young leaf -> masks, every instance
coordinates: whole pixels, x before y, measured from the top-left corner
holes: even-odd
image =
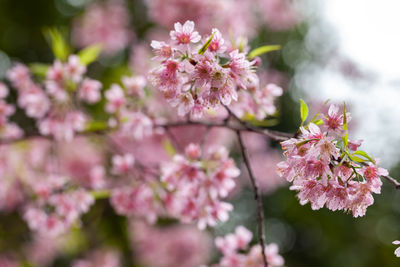
[[[176,154],[176,151],[172,144],[168,139],[164,139],[162,142],[162,145],[167,154],[172,157],[173,156]]]
[[[346,105],[344,102],[344,112],[343,116],[344,114],[343,121],[343,129],[345,132],[345,134],[343,138],[342,139],[345,146],[349,145],[348,144],[348,131],[347,133],[348,129],[347,123],[346,106]]]
[[[214,31],[208,40],[207,40],[203,46],[199,49],[198,53],[201,55],[203,55],[210,45],[215,34],[215,33]]]
[[[93,62],[97,59],[102,49],[101,45],[99,44],[95,44],[85,48],[78,52],[78,55],[81,63],[87,66],[88,65]]]
[[[85,132],[93,132],[106,130],[108,126],[107,122],[99,121],[91,121],[86,124],[86,128]]]
[[[310,121],[316,125],[320,125],[324,124],[324,121],[321,119],[317,119],[319,120]]]
[[[347,154],[350,159],[355,162],[359,162],[361,163],[366,161],[366,160],[356,156],[355,155]]]
[[[248,56],[249,59],[252,59],[257,56],[274,51],[282,49],[280,45],[265,45],[267,46],[263,46],[256,48],[249,53]]]
[[[110,191],[106,190],[98,190],[96,191],[91,191],[90,193],[96,200],[101,199],[109,198],[110,196]]]
[[[62,61],[66,61],[67,58],[70,52],[70,49],[62,33],[58,30],[54,28],[46,28],[43,30],[46,38],[52,48],[54,56]]]
[[[357,155],[359,155],[364,157],[370,161],[371,162],[375,164],[375,160],[371,157],[365,152],[361,150],[357,150],[359,151],[356,151],[352,154]]]
[[[303,99],[300,99],[300,109],[301,121],[301,125],[303,125],[303,124],[307,118],[308,116],[309,110],[307,105]]]
[[[35,75],[39,76],[44,77],[46,76],[49,65],[40,63],[32,63],[34,64],[30,64],[29,67],[30,71]]]

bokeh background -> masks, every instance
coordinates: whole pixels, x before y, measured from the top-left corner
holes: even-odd
[[[400,38],[398,34],[400,4],[395,0],[374,1],[346,0],[330,1],[240,0],[241,4],[232,8],[204,10],[195,5],[201,1],[155,0],[127,0],[123,1],[109,1],[106,14],[111,14],[112,5],[122,5],[126,12],[123,18],[115,11],[120,20],[114,23],[126,28],[125,37],[113,36],[105,27],[103,35],[111,34],[110,49],[89,70],[90,74],[106,84],[116,81],[130,68],[139,73],[142,65],[146,63],[149,41],[154,36],[163,36],[175,20],[193,19],[209,31],[214,26],[210,22],[227,19],[238,33],[248,35],[248,45],[252,48],[267,44],[278,44],[282,46],[281,51],[264,55],[262,68],[267,80],[276,82],[284,88],[285,92],[278,103],[279,113],[279,123],[272,128],[293,133],[299,125],[298,98],[305,98],[315,113],[326,99],[339,104],[345,101],[352,113],[353,121],[352,135],[364,141],[364,150],[381,159],[381,165],[389,169],[392,177],[400,178],[400,106],[398,102],[400,98]],[[375,197],[375,204],[369,208],[366,217],[354,219],[351,215],[327,210],[312,211],[309,205],[301,206],[287,185],[276,180],[273,166],[262,169],[264,159],[256,159],[262,171],[267,172],[273,182],[267,182],[263,201],[265,209],[267,242],[277,242],[288,266],[400,266],[400,260],[393,255],[395,247],[390,242],[400,238],[400,193],[384,182],[382,194]],[[98,0],[0,0],[0,79],[4,77],[13,60],[28,63],[41,62],[50,63],[54,60],[50,49],[43,35],[43,27],[58,27],[68,33],[73,47],[79,48],[85,40],[77,31],[84,26],[82,21],[87,11]],[[132,243],[145,242],[136,236],[134,242],[128,233],[128,228],[145,230],[143,225],[130,225],[126,219],[116,215],[106,200],[101,200],[84,216],[82,230],[71,233],[62,251],[58,251],[45,265],[52,266],[68,266],[91,249],[100,245],[110,247],[118,251],[123,266],[143,266],[136,261],[139,251]],[[26,226],[17,213],[0,213],[0,253],[24,253],[24,245],[30,238]],[[255,207],[251,189],[245,189],[231,198],[235,208],[228,223],[219,225],[212,234],[223,235],[233,231],[236,225],[243,224],[255,232]],[[279,143],[264,143],[273,158],[279,150]],[[164,233],[152,232],[153,236],[168,244],[173,238]],[[171,221],[159,222],[160,226],[171,227]],[[177,236],[172,230],[168,235]],[[34,266],[27,262],[24,266]]]

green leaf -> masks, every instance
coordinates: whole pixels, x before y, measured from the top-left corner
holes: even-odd
[[[97,190],[95,191],[91,191],[90,193],[96,200],[101,199],[109,198],[110,196],[110,191],[106,190]]]
[[[364,151],[360,150],[356,151],[352,154],[355,155],[359,155],[364,157],[370,161],[371,162],[375,164],[375,160],[371,157]]]
[[[66,41],[64,37],[64,34],[61,33],[60,30],[53,28],[45,28],[43,31],[46,38],[48,42],[52,48],[54,56],[62,61],[66,61],[67,58],[70,52],[70,48]]]
[[[303,124],[307,118],[308,117],[309,109],[307,105],[303,99],[300,99],[300,109],[301,121],[301,125],[303,125]]]
[[[46,76],[49,66],[50,65],[39,63],[32,63],[34,64],[30,64],[29,67],[30,71],[35,75],[43,77]]]
[[[354,155],[348,154],[347,154],[349,158],[353,161],[362,163],[363,162],[368,161],[366,160],[361,158]]]
[[[344,102],[344,112],[343,125],[343,129],[345,132],[344,138],[343,136],[342,139],[345,146],[349,145],[348,144],[348,131],[347,133],[348,129],[347,123],[346,106],[346,105]]]
[[[278,119],[269,119],[259,120],[253,119],[255,120],[246,120],[246,122],[250,123],[252,125],[260,127],[270,127],[275,126],[280,123]]]
[[[257,56],[274,51],[280,50],[281,48],[281,46],[279,45],[265,45],[267,46],[262,46],[254,49],[248,54],[248,58],[251,59],[252,59]]]
[[[308,139],[306,140],[301,141],[297,143],[296,142],[296,147],[298,147],[298,148],[304,145],[305,144],[306,144],[311,141],[317,141],[320,139]]]
[[[279,122],[279,120],[275,118],[271,118],[267,119],[259,120],[253,115],[255,114],[246,113],[240,118],[243,120],[255,126],[264,127],[271,127],[277,125]]]
[[[162,142],[162,145],[167,154],[172,157],[173,156],[176,154],[176,151],[172,144],[168,139],[164,139]]]
[[[316,125],[320,125],[324,124],[323,120],[321,119],[317,119],[319,120],[310,121]]]
[[[107,123],[108,122],[98,121],[92,121],[87,123],[85,132],[93,132],[106,130],[108,126]]]
[[[78,52],[78,54],[80,61],[82,64],[87,66],[88,65],[95,61],[98,57],[102,49],[102,46],[99,44],[95,44],[85,48]]]
[[[210,45],[213,38],[215,34],[215,32],[213,32],[209,39],[205,42],[205,43],[198,51],[199,54],[202,55],[204,54]]]

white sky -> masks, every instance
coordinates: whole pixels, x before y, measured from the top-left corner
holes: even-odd
[[[338,47],[339,53],[354,62],[364,72],[372,75],[373,79],[355,82],[345,78],[329,64],[323,68],[310,65],[298,66],[299,73],[294,81],[305,88],[310,100],[317,98],[321,100],[329,99],[339,103],[345,101],[350,104],[351,112],[357,126],[353,136],[358,139],[365,139],[362,149],[367,151],[375,157],[381,158],[381,164],[388,168],[400,161],[400,24],[400,0],[332,0],[317,3],[323,9],[318,11],[319,22],[309,32],[310,43],[316,42],[320,31],[329,31],[327,36],[332,36],[332,40]],[[314,9],[311,13],[316,14]]]

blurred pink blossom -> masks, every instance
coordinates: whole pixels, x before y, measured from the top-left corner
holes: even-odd
[[[126,48],[134,35],[129,29],[130,19],[123,1],[117,0],[108,0],[103,2],[95,1],[89,5],[85,13],[80,17],[74,21],[72,35],[74,43],[80,47],[85,47],[94,44],[101,44],[105,54],[110,55],[114,54]]]

